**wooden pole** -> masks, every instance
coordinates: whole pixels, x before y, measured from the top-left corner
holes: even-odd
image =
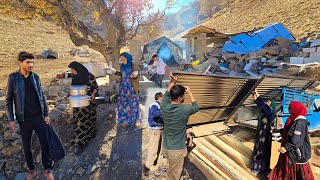
[[[235,137],[231,135],[221,135],[223,136],[218,136],[218,138],[219,138],[227,144],[245,156],[250,159],[252,154],[252,150],[248,147],[243,144],[244,143],[240,141],[240,140]]]
[[[211,163],[211,162],[195,149],[190,153],[189,152],[188,158],[191,162],[197,166],[200,170],[208,179],[209,180],[213,179],[214,180],[231,180],[228,176],[224,174],[221,170]]]
[[[316,166],[312,166],[311,168],[313,172],[315,177],[320,177],[320,168]]]
[[[217,148],[203,138],[198,138],[194,140],[200,153],[208,156],[210,161],[219,165],[229,173],[236,179],[251,180],[258,179],[246,171],[234,161],[229,157],[222,152]]]
[[[220,150],[226,154],[229,157],[235,161],[240,165],[246,168],[249,168],[250,166],[250,159],[245,156],[224,142],[216,136],[215,135],[211,135],[206,138],[206,139]]]

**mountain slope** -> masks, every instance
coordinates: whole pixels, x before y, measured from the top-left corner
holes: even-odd
[[[267,0],[238,0],[226,7],[219,12],[214,15],[209,19],[202,24],[204,25],[213,28],[223,32],[239,32],[251,30],[255,27],[260,27],[265,26],[272,23],[279,22],[283,23],[293,34],[297,39],[305,35],[305,32],[309,34],[320,34],[320,5],[319,0]]]
[[[0,47],[0,88],[5,87],[7,80],[7,76],[18,69],[19,67],[17,63],[17,56],[20,51],[27,51],[39,55],[44,48],[51,48],[57,51],[62,57],[56,60],[45,60],[37,59],[34,71],[38,73],[43,81],[43,83],[48,82],[59,73],[64,72],[65,69],[68,69],[68,64],[74,60],[86,62],[91,60],[91,58],[74,57],[70,56],[68,52],[73,48],[77,48],[72,42],[65,31],[51,23],[38,19],[21,20],[13,16],[0,14],[0,40],[1,38]],[[80,49],[87,49],[91,52],[94,52],[96,56],[92,58],[92,60],[104,62],[102,55],[95,51],[88,48],[81,47]]]

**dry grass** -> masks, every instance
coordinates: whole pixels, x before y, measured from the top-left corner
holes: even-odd
[[[60,28],[48,22],[43,21],[39,19],[27,20],[20,20],[13,16],[0,14],[0,40],[1,38],[0,47],[0,88],[4,88],[7,80],[7,76],[18,69],[17,60],[17,54],[21,51],[28,51],[39,55],[44,48],[51,48],[57,51],[63,57],[56,60],[47,60],[37,59],[35,66],[34,71],[39,74],[43,82],[48,82],[59,73],[64,72],[67,68],[67,66],[70,62],[75,60],[85,62],[92,60],[100,62],[104,61],[103,57],[97,52],[89,50],[95,54],[90,58],[71,57],[68,53],[75,46],[70,39],[67,33]],[[85,47],[81,47],[81,49],[90,49]]]
[[[258,27],[262,27],[272,23],[280,22],[284,24],[293,34],[297,39],[304,35],[305,32],[317,34],[320,33],[320,23],[319,19],[320,15],[320,5],[319,0],[247,0],[237,0],[232,4],[228,7],[216,14],[210,19],[204,22],[203,25],[213,28],[223,32],[241,32],[245,31],[252,30],[254,26]]]

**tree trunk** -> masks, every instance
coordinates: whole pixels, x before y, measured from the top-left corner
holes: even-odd
[[[100,53],[104,56],[105,60],[108,64],[108,66],[111,60],[112,63],[113,68],[115,68],[117,70],[119,70],[119,54],[120,50],[118,49],[116,49],[114,50],[110,53],[109,53],[105,51],[100,51]]]

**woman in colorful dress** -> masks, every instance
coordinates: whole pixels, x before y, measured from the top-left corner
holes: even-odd
[[[89,99],[91,100],[90,105],[85,107],[73,108],[74,127],[72,144],[76,149],[76,155],[82,152],[89,141],[95,136],[97,131],[96,128],[96,118],[97,114],[96,111],[97,105],[93,102],[98,93],[98,85],[96,81],[94,76],[81,64],[78,62],[74,61],[68,65],[73,75],[72,80],[72,85],[85,85],[89,86],[88,94],[91,98]]]
[[[256,140],[251,159],[251,169],[253,173],[258,173],[262,176],[266,176],[270,173],[271,169],[270,169],[271,147],[272,143],[271,124],[275,116],[274,110],[275,112],[276,105],[275,101],[268,99],[264,99],[260,96],[256,90],[253,93],[253,97],[255,102],[260,109],[260,113],[258,117],[258,123],[256,133]]]
[[[308,127],[307,129],[308,122],[304,116],[307,114],[307,110],[305,106],[300,102],[296,101],[291,101],[289,108],[290,115],[286,122],[284,128],[281,132],[282,136],[281,148],[279,150],[280,153],[277,165],[271,172],[268,176],[269,180],[314,180],[314,178],[310,165],[308,161],[311,157],[311,148],[308,135]],[[292,153],[297,152],[298,149],[301,158],[296,159],[295,156],[292,156]]]
[[[121,80],[119,88],[118,98],[118,102],[117,115],[116,120],[118,124],[123,126],[130,125],[130,126],[139,125],[141,122],[141,116],[139,107],[140,103],[139,98],[139,82],[140,78],[139,67],[132,63],[133,58],[129,53],[125,52],[120,55],[120,62],[121,60],[120,73],[118,70],[115,75],[121,76]]]

